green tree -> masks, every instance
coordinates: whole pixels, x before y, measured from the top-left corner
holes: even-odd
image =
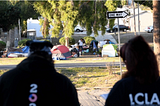
[[[105,4],[105,5],[108,9],[108,11],[114,11],[119,7],[125,5],[126,5],[127,1],[126,3],[126,0],[107,0]],[[109,25],[111,29],[114,25],[114,23],[115,19],[109,19]]]
[[[90,45],[91,41],[96,39],[94,38],[96,37],[86,36],[83,38],[85,41],[86,45]]]
[[[75,39],[73,37],[69,37],[69,45],[74,45],[75,43]],[[65,45],[65,37],[61,37],[59,40],[59,42],[61,45]]]
[[[27,19],[32,17],[33,18],[38,18],[38,16],[41,16],[37,13],[36,12],[33,7],[32,2],[24,1],[0,1],[0,27],[3,28],[3,31],[9,31],[7,30],[14,28],[12,27],[18,26],[18,19],[22,20],[21,21],[21,25],[23,26],[23,30],[27,29],[26,28],[26,23],[27,23],[26,21]]]
[[[74,31],[74,26],[73,28],[74,22],[78,13],[78,11],[74,8],[74,4],[71,0],[71,2],[62,1],[59,1],[59,9],[61,12],[61,19],[63,27],[63,34],[65,38],[66,42],[66,44],[64,45],[68,46],[69,44],[69,37],[71,37],[73,35]]]
[[[54,26],[54,27],[55,30],[54,31],[52,27],[51,31],[53,36],[51,37],[55,36],[53,37],[58,37],[59,32],[60,28],[57,32],[56,25],[54,25],[53,21],[57,19],[55,17],[54,19],[55,10],[54,5],[53,7],[54,3],[52,4],[47,1],[40,1],[38,2],[34,2],[34,7],[37,11],[38,12],[40,13],[43,18],[40,19],[40,25],[42,26],[41,29],[43,36],[43,37],[47,37],[49,34],[50,25]],[[55,2],[54,0],[53,2]]]
[[[49,32],[50,26],[47,18],[45,17],[44,19],[42,18],[39,19],[41,27],[40,31],[42,31],[42,34],[45,39],[48,35],[49,37]]]
[[[98,36],[98,30],[101,30],[102,31],[102,35],[104,35],[106,29],[105,28],[105,27],[107,24],[108,23],[106,15],[107,9],[104,5],[105,3],[105,1],[88,1],[90,0],[86,1],[79,2],[79,3],[78,7],[77,5],[79,13],[76,20],[78,21],[75,23],[80,23],[80,25],[86,27],[87,33],[87,35],[90,35],[92,33],[92,29],[93,29],[95,37],[96,36]]]
[[[49,1],[44,1],[49,5],[48,7],[40,2],[35,3],[34,6],[35,7],[37,11],[39,11],[42,16],[45,17],[49,20],[49,23],[54,27],[51,29],[52,35],[52,37],[59,37],[59,32],[62,28],[63,35],[67,38],[66,39],[72,35],[73,35],[74,29],[75,26],[79,23],[81,26],[86,27],[87,31],[87,33],[89,36],[92,32],[92,28],[96,37],[98,34],[98,30],[101,30],[103,35],[105,32],[105,27],[107,24],[106,14],[107,8],[104,6],[105,2],[106,1],[96,1],[98,2],[90,1],[59,1],[47,0]]]
[[[0,1],[0,8],[1,6],[0,11],[0,28],[2,28],[5,32],[17,25],[18,19],[19,17],[20,19],[20,14],[19,16],[20,12],[20,8],[18,7],[13,6],[9,1]]]
[[[31,18],[35,19],[39,19],[37,18],[41,15],[34,9],[33,4],[33,2],[31,1],[16,1],[18,2],[14,2],[14,6],[17,7],[19,7],[21,9],[20,14],[20,19],[21,23],[20,21],[22,27],[22,31],[26,30],[27,28],[27,19]]]
[[[150,9],[153,9],[153,4],[152,0],[134,0],[134,2],[138,3],[145,6],[150,7]]]
[[[59,33],[61,29],[62,31],[63,27],[61,19],[61,13],[59,7],[59,1],[49,1],[49,2],[52,6],[53,13],[52,17],[53,15],[53,20],[52,18],[48,19],[51,21],[51,25],[54,27],[51,29],[52,37],[54,37],[58,38],[59,37]]]
[[[66,45],[68,45],[68,40],[69,40],[68,38],[72,35],[73,35],[74,28],[73,26],[76,16],[78,13],[77,9],[76,11],[74,7],[74,2],[70,1],[55,1],[49,0],[47,1],[40,2],[36,2],[35,1],[34,6],[36,9],[42,16],[47,18],[49,22],[49,24],[53,26],[52,30],[51,28],[52,36],[53,37],[59,37],[59,32],[62,28],[63,30],[63,35],[65,36],[67,43]]]

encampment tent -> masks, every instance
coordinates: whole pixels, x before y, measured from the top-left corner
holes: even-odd
[[[110,57],[114,57],[118,56],[116,48],[117,50],[118,46],[114,44],[105,44],[104,46],[103,44],[102,53],[102,58],[104,55],[108,55]]]
[[[7,55],[9,58],[18,57],[27,57],[28,56],[29,48],[30,47],[26,46],[23,48],[8,48]]]
[[[51,50],[52,54],[52,58],[55,58],[64,59],[72,57],[70,52],[68,48],[66,46],[62,45],[58,45],[54,46]]]
[[[23,53],[28,53],[29,51],[29,46],[24,46],[26,47],[22,48]]]

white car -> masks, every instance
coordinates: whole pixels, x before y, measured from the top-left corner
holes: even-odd
[[[149,26],[145,28],[145,32],[152,33],[153,31],[153,26]]]
[[[74,29],[75,32],[83,32],[85,29],[86,31],[86,29],[80,26],[76,26]]]

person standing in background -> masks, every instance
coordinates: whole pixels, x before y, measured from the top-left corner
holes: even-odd
[[[80,54],[78,55],[82,55],[83,47],[83,39],[81,38],[78,42]]]

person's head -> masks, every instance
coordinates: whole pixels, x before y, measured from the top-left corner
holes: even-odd
[[[134,76],[139,82],[144,84],[149,83],[151,83],[157,80],[159,76],[159,72],[157,62],[156,57],[154,53],[148,44],[144,39],[142,36],[138,36],[130,40],[125,44],[122,47],[120,51],[121,55],[120,55],[123,59],[126,65],[128,71],[124,74],[122,78],[128,77],[130,76]]]
[[[52,56],[51,49],[53,46],[50,42],[46,41],[42,41],[35,40],[31,41],[27,41],[26,44],[28,47],[29,45],[29,53],[28,57],[33,56],[37,56],[45,59],[51,62],[53,62]]]

